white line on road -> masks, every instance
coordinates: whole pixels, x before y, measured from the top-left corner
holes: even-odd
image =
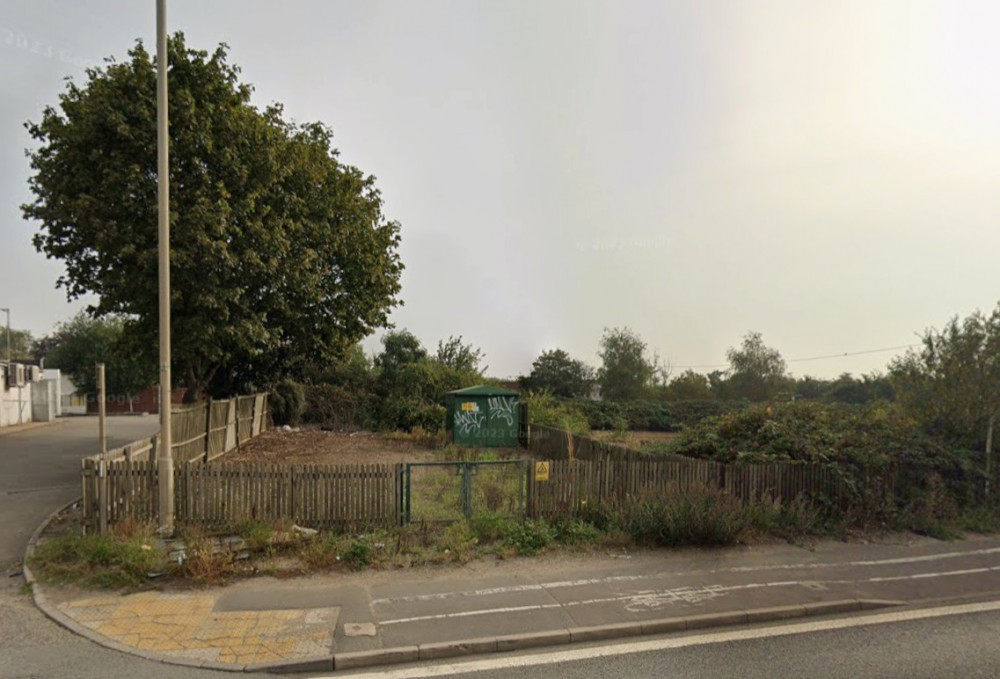
[[[560,604],[541,604],[471,610],[456,612],[382,620],[378,624],[383,626],[485,615],[614,603],[622,603],[629,612],[637,612],[641,610],[656,610],[679,602],[696,604],[708,600],[720,597],[735,591],[797,586],[832,585],[851,585],[863,583],[878,583],[972,575],[1000,571],[1000,566],[894,576],[883,576],[856,580],[790,581],[751,583],[736,585],[710,585],[699,587],[685,587],[662,590],[646,590],[610,597],[567,602]]]
[[[619,582],[631,582],[656,578],[701,575],[723,573],[739,573],[781,570],[806,570],[884,566],[923,563],[964,557],[1000,554],[1000,547],[996,547],[962,552],[954,552],[877,560],[864,560],[823,563],[769,564],[758,566],[747,566],[642,575],[612,576],[601,578],[593,578],[507,586],[464,591],[382,598],[372,600],[372,606],[405,603],[409,602],[441,600],[479,596],[483,596],[586,586]]]
[[[359,679],[379,677],[385,679],[418,679],[459,674],[536,666],[696,646],[816,632],[966,614],[1000,611],[1000,601],[882,613],[860,617],[838,618],[751,629],[743,629],[681,637],[676,637],[527,655],[494,657],[484,659],[444,663],[439,665],[404,668],[393,670],[384,668],[375,672],[349,674],[339,673],[334,676],[319,679],[338,679],[347,675]]]

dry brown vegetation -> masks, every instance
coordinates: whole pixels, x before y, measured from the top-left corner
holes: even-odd
[[[275,429],[264,433],[224,457],[224,462],[250,462],[302,464],[371,464],[413,462],[434,459],[434,452],[409,440],[365,432],[344,433],[305,428],[300,430],[290,431]]]

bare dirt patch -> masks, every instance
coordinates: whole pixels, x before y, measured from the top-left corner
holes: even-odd
[[[219,461],[294,464],[387,464],[434,460],[435,452],[410,442],[391,439],[382,435],[365,432],[344,433],[309,429],[286,431],[275,429],[264,433],[224,456]]]

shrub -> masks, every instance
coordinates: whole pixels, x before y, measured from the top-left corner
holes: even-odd
[[[472,531],[480,543],[489,543],[506,541],[517,521],[498,513],[491,511],[476,514],[471,520],[470,525]]]
[[[712,488],[701,488],[683,492],[669,493],[665,495],[634,498],[612,503],[598,513],[604,514],[598,521],[605,529],[611,531],[620,530],[628,534],[638,543],[661,546],[678,546],[682,545],[711,546],[734,544],[740,540],[750,526],[750,516],[737,498]]]
[[[543,392],[530,392],[522,396],[522,401],[527,404],[529,423],[551,427],[576,434],[586,434],[590,432],[586,416],[573,402],[557,399],[549,393]]]
[[[576,399],[565,402],[567,406],[579,411],[586,419],[590,429],[601,430],[618,430],[623,428],[631,430],[675,432],[695,424],[708,417],[741,410],[748,406],[747,401],[705,400],[673,401],[648,400],[628,400],[620,401],[604,400]]]
[[[555,533],[551,526],[543,519],[527,519],[523,521],[513,523],[505,540],[508,545],[516,550],[520,555],[529,556],[537,554],[554,541]]]
[[[343,562],[354,570],[360,570],[368,566],[371,562],[371,546],[368,542],[361,539],[354,539],[343,554]]]
[[[594,544],[598,542],[600,538],[600,532],[594,524],[579,518],[557,521],[554,526],[555,538],[557,541],[567,545],[583,545]]]
[[[370,426],[370,396],[367,392],[354,390],[346,387],[329,384],[316,384],[305,386],[306,407],[302,417],[305,422],[336,427],[342,429],[364,428]]]
[[[290,379],[285,379],[273,388],[270,397],[271,413],[275,425],[281,426],[283,425],[298,426],[301,422],[306,403],[304,386]]]

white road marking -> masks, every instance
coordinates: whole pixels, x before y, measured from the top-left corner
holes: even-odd
[[[526,655],[494,657],[435,665],[395,669],[383,668],[378,671],[346,674],[341,672],[321,679],[338,679],[347,676],[359,679],[379,677],[383,679],[419,679],[457,674],[520,668],[655,651],[781,636],[786,636],[861,626],[867,626],[965,614],[1000,611],[1000,601],[881,613],[861,617],[837,618],[750,629],[742,629],[680,637],[675,637]]]
[[[563,608],[612,603],[623,603],[625,610],[635,613],[641,610],[654,610],[679,603],[698,605],[702,602],[723,596],[735,591],[768,588],[800,586],[813,590],[818,585],[850,585],[862,583],[878,583],[971,575],[1000,571],[1000,566],[895,576],[882,576],[856,580],[788,581],[749,583],[737,585],[709,585],[696,588],[690,587],[662,590],[647,590],[610,597],[567,602],[560,604],[541,604],[482,609],[384,620],[378,623],[383,626],[485,615]]]
[[[463,591],[381,598],[372,600],[372,606],[422,601],[444,600],[449,599],[577,587],[618,582],[631,582],[666,577],[675,577],[724,573],[739,573],[784,570],[808,570],[863,567],[872,567],[930,562],[972,556],[982,556],[1000,554],[1000,546],[964,552],[954,552],[877,560],[866,560],[820,563],[772,564],[756,566],[746,566],[642,575],[615,576],[506,586]]]

